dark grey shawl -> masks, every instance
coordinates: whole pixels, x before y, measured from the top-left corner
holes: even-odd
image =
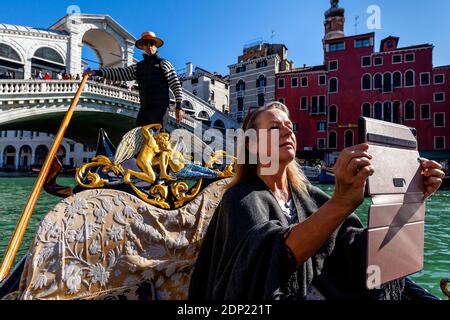
[[[350,215],[344,222],[331,236],[315,255],[303,264],[300,268],[296,268],[295,260],[285,242],[284,238],[291,228],[278,203],[269,189],[260,178],[236,185],[226,192],[211,221],[204,239],[191,279],[188,299],[197,300],[249,299],[254,300],[301,300],[305,298],[308,288],[313,284],[329,299],[349,300],[358,299],[400,299],[403,284],[402,280],[390,283],[378,290],[365,290],[365,249],[366,233],[360,220],[355,214]],[[299,190],[291,189],[299,220],[303,221],[329,200],[329,196],[316,187],[309,185],[307,196]]]

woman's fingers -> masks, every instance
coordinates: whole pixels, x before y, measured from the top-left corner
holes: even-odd
[[[362,144],[354,146],[345,149],[342,151],[340,156],[337,162],[341,162],[341,164],[346,165],[350,162],[352,158],[356,157],[361,155],[362,153],[367,151],[369,147],[368,144]]]
[[[369,158],[365,157],[361,157],[357,158],[353,158],[350,162],[347,167],[347,171],[350,175],[354,175],[360,171],[362,167],[370,166],[371,164],[371,162]]]
[[[437,169],[441,170],[442,168],[442,166],[438,163],[436,161],[430,160],[424,158],[420,158],[423,170],[424,169]]]
[[[442,170],[438,169],[426,169],[423,173],[424,176],[427,177],[434,177],[441,178],[441,179],[445,177],[445,174]]]

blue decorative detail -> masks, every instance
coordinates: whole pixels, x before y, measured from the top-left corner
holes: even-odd
[[[190,179],[196,180],[197,179],[210,179],[217,178],[219,174],[215,171],[198,165],[192,164],[187,164],[183,169],[176,173],[170,173],[176,178],[181,180]]]

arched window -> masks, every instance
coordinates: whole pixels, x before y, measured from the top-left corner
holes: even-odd
[[[338,92],[338,79],[336,78],[331,78],[329,81],[329,93],[334,93]]]
[[[1,43],[0,44],[0,58],[3,58],[14,61],[15,62],[21,63],[22,62],[20,57],[16,50],[14,50],[11,46]]]
[[[350,147],[354,145],[354,135],[352,130],[348,130],[345,132],[345,136],[344,147],[346,148]]]
[[[412,87],[416,84],[415,83],[414,79],[415,75],[414,71],[410,70],[409,70],[405,72],[405,87]]]
[[[33,57],[36,58],[59,64],[64,64],[64,61],[60,54],[55,50],[51,48],[47,47],[44,47],[40,48],[35,52]]]
[[[383,107],[381,103],[380,102],[376,102],[374,106],[374,118],[377,119],[382,120],[383,112]]]
[[[374,89],[382,89],[383,83],[382,85],[383,81],[383,76],[380,74],[376,74],[374,77]]]
[[[362,78],[362,90],[370,90],[371,88],[371,75],[369,74],[364,74]]]
[[[22,147],[19,152],[19,169],[25,170],[30,168],[31,163],[32,151],[30,146],[26,145]]]
[[[185,99],[182,103],[182,108],[185,109],[190,110],[194,110],[194,108],[192,104],[190,104],[192,103],[186,100]]]
[[[337,123],[337,106],[333,105],[329,107],[329,123]]]
[[[0,43],[0,79],[24,79],[24,66],[22,60],[17,52],[13,48],[6,44]]]
[[[396,123],[400,124],[401,122],[401,117],[400,113],[401,107],[401,103],[399,101],[395,101],[393,105],[393,122]]]
[[[44,74],[49,73],[52,79],[56,79],[57,74],[61,72],[66,68],[62,56],[55,50],[51,48],[47,47],[44,47],[37,49],[33,56],[31,70],[33,75],[37,75],[41,70]]]
[[[210,119],[210,118],[207,112],[205,111],[200,111],[197,117],[198,118],[202,120],[204,120],[209,121]]]
[[[333,131],[330,131],[328,137],[328,148],[331,149],[337,149],[337,133]]]
[[[402,73],[397,71],[398,72],[394,72],[393,77],[393,87],[396,88],[400,88],[402,85]]]
[[[236,91],[245,91],[245,82],[243,80],[239,80],[237,84],[236,85]]]
[[[49,151],[48,147],[44,145],[40,145],[36,148],[35,153],[35,165],[42,166],[44,163],[46,159],[47,155]]]
[[[383,103],[383,120],[389,122],[393,122],[392,115],[393,117],[392,110],[392,103],[388,101]]]
[[[257,80],[256,83],[256,87],[258,88],[262,87],[266,87],[266,78],[262,75],[260,75]]]
[[[364,103],[362,107],[362,116],[364,117],[368,117],[369,119],[372,115],[371,114],[371,104],[369,103]]]
[[[404,119],[407,120],[414,120],[415,118],[415,104],[413,101],[409,100],[405,103],[405,110]]]
[[[5,148],[4,151],[3,157],[4,161],[3,165],[5,169],[16,169],[16,149],[15,147],[10,145]]]
[[[392,77],[391,73],[388,72],[384,74],[383,79],[383,91],[386,92],[391,92],[392,90]]]

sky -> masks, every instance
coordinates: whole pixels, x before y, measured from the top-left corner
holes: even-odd
[[[132,34],[138,38],[143,31],[153,31],[165,40],[166,45],[159,49],[161,56],[171,61],[177,71],[182,72],[187,61],[210,71],[228,75],[228,66],[237,62],[237,57],[242,54],[243,46],[255,40],[261,39],[268,42],[283,43],[288,47],[288,57],[297,66],[321,64],[323,59],[322,47],[324,11],[330,7],[330,1],[326,0],[182,0],[119,0],[61,0],[55,1],[15,0],[3,2],[0,6],[0,23],[15,24],[33,27],[47,28],[66,14],[68,7],[74,5],[79,7],[81,13],[98,14],[108,14]],[[341,0],[339,5],[346,9],[346,22],[345,35],[352,35],[376,31],[376,50],[378,50],[380,40],[387,36],[392,35],[400,37],[400,47],[425,43],[434,44],[434,65],[450,65],[450,0],[430,0],[426,1],[412,0]],[[377,5],[380,9],[381,29],[369,30],[366,21],[372,16],[366,12],[370,5]],[[84,50],[84,59],[97,60],[90,50]],[[135,56],[140,60],[142,52],[137,49]],[[359,21],[355,31],[355,19],[358,15]]]

